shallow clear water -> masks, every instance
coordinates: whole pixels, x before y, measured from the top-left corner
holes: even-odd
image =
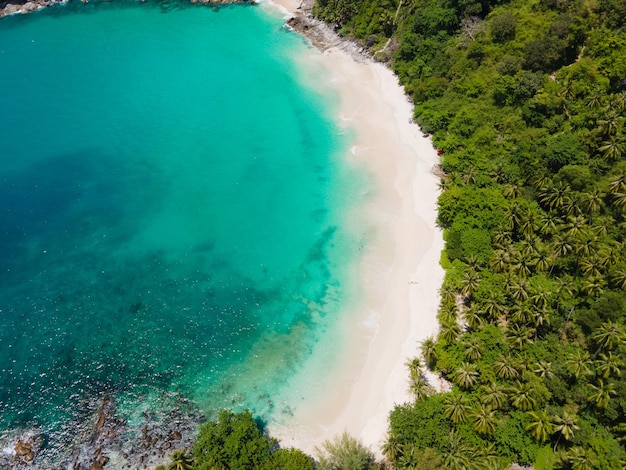
[[[340,225],[359,180],[337,156],[347,143],[331,119],[333,95],[308,88],[293,58],[305,51],[304,41],[282,28],[282,21],[258,7],[237,6],[219,9],[116,3],[60,6],[31,15],[0,19],[0,298],[0,429],[35,426],[51,429],[87,410],[105,393],[116,395],[129,416],[146,407],[146,397],[163,392],[181,393],[207,412],[221,406],[248,406],[261,415],[289,412],[271,400],[293,373],[303,366],[350,298],[346,267],[355,255],[354,242]]]

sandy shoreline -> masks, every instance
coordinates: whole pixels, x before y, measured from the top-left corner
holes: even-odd
[[[367,198],[364,216],[376,227],[374,239],[370,243],[359,267],[362,278],[363,299],[359,307],[361,319],[356,333],[352,330],[349,349],[354,352],[354,357],[342,359],[336,381],[317,403],[309,403],[296,412],[293,422],[287,425],[270,425],[269,432],[280,439],[282,446],[295,446],[313,455],[316,446],[346,430],[380,455],[380,447],[386,435],[388,414],[395,405],[409,400],[406,360],[418,353],[419,342],[436,332],[438,326],[436,316],[443,273],[439,261],[443,243],[442,231],[436,226],[436,200],[439,193],[438,179],[431,171],[439,160],[430,140],[423,136],[418,126],[411,122],[412,107],[392,72],[380,64],[367,60],[356,60],[348,53],[334,46],[322,53],[312,53],[307,59],[326,72],[339,95],[340,115],[336,117],[354,132],[356,139],[347,158],[349,163],[361,166],[373,177],[377,192]],[[277,4],[291,12],[295,12],[300,2],[292,0],[276,0]]]

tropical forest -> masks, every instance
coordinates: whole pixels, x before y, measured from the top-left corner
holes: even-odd
[[[610,470],[626,467],[626,171],[626,0],[317,0],[312,13],[394,70],[415,105],[414,118],[440,152],[441,193],[438,204],[438,220],[447,243],[441,261],[446,270],[439,313],[439,334],[421,343],[421,356],[406,360],[414,402],[397,406],[389,417],[388,437],[383,448],[387,469],[506,469],[514,464],[537,469]],[[448,392],[436,394],[424,376],[428,368],[452,384]],[[331,465],[327,468],[370,468],[370,460],[361,466]]]
[[[441,261],[446,270],[439,313],[440,333],[421,344],[421,356],[408,361],[414,403],[399,406],[391,413],[384,453],[392,468],[500,469],[515,463],[540,469],[621,469],[626,465],[626,256],[626,129],[626,2],[622,0],[399,0],[318,0],[314,12],[345,35],[359,41],[379,60],[389,62],[415,103],[415,117],[424,132],[430,133],[441,154],[441,188],[438,217],[447,244]],[[434,394],[423,374],[426,367],[440,374],[453,384],[450,392]]]

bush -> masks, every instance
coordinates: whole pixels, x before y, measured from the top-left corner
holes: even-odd
[[[491,22],[491,37],[494,42],[502,43],[515,38],[517,18],[510,12],[506,11],[494,17]]]
[[[362,445],[359,441],[352,437],[346,431],[340,436],[331,441],[328,440],[324,442],[321,449],[317,449],[319,456],[317,468],[320,470],[367,470],[376,468],[374,455],[369,449]]]
[[[193,455],[195,462],[194,468],[199,470],[220,469],[233,469],[294,470],[314,470],[312,458],[297,449],[279,449],[275,440],[264,435],[261,428],[248,410],[236,414],[230,411],[222,410],[217,419],[204,424],[201,428],[193,449]]]

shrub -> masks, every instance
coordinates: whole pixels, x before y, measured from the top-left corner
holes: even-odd
[[[317,468],[320,470],[366,470],[376,468],[375,463],[375,459],[373,453],[356,439],[352,437],[345,431],[341,436],[337,437],[333,441],[328,440],[324,442],[321,449],[317,449],[319,456]]]

